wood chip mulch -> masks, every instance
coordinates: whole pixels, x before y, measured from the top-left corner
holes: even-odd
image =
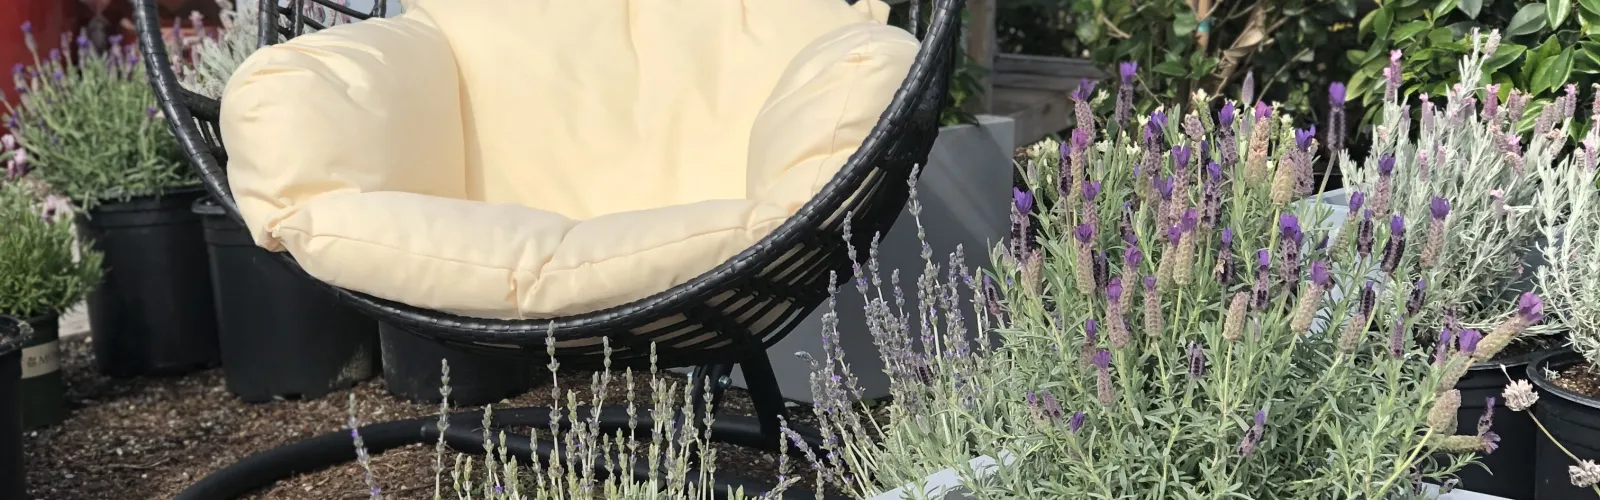
[[[250,454],[344,428],[349,394],[355,394],[363,424],[438,414],[437,406],[412,404],[390,396],[376,379],[316,400],[248,404],[228,394],[220,368],[180,377],[121,380],[108,378],[96,372],[87,335],[62,341],[64,371],[71,414],[65,423],[25,435],[30,495],[37,500],[106,500],[169,499],[200,478]],[[387,499],[432,499],[434,453],[431,446],[412,446],[373,456],[374,468]],[[253,499],[318,500],[368,497],[360,467],[352,463],[288,479],[247,497]],[[719,448],[719,470],[771,485],[778,472],[774,455],[725,445]],[[498,407],[546,405],[550,399],[549,383]],[[561,387],[580,389],[580,399],[586,398],[590,373],[578,372],[561,375]],[[748,414],[749,402],[742,390],[732,390],[727,400],[730,412]],[[648,407],[648,392],[641,392],[646,399],[635,400]],[[624,399],[619,393],[607,399]]]

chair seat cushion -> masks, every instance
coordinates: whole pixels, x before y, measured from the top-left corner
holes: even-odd
[[[756,32],[779,60],[768,69],[752,68],[747,84],[759,87],[754,96],[708,106],[721,118],[708,121],[695,102],[726,94],[714,74],[683,103],[615,110],[606,102],[627,102],[644,84],[592,84],[589,95],[553,99],[540,94],[535,80],[520,99],[494,91],[506,82],[482,82],[482,54],[461,54],[492,28],[474,29],[450,5],[576,5],[562,0],[422,0],[397,19],[375,20],[332,28],[260,50],[240,67],[224,92],[221,127],[229,154],[228,177],[242,214],[259,246],[291,253],[312,276],[338,286],[413,305],[476,317],[537,318],[583,313],[636,301],[693,279],[761,240],[821,190],[868,135],[907,74],[918,47],[911,35],[882,23],[887,6],[872,0],[839,10],[840,0],[784,0],[791,5],[815,5],[810,28],[783,32],[799,39],[777,44],[772,31]],[[630,150],[627,143],[583,146],[593,137],[628,137],[650,124],[660,135],[684,138]],[[689,40],[677,49],[719,58],[719,46]],[[571,74],[572,81],[612,79],[647,82],[647,75],[617,75]],[[580,110],[551,110],[560,101],[597,107],[592,113],[623,119],[588,118]],[[699,0],[682,4],[738,9],[736,0]],[[535,116],[485,119],[520,105]],[[642,39],[665,24],[634,24],[635,36]],[[710,159],[704,162],[684,161],[684,150]],[[540,115],[587,118],[551,123]],[[682,133],[699,126],[709,138]],[[540,33],[523,25],[515,33]],[[547,50],[571,50],[557,43]]]

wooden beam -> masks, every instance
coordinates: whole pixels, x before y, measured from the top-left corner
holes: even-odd
[[[975,113],[991,113],[993,98],[993,75],[998,51],[996,20],[996,0],[967,0],[968,19],[966,25],[966,51],[975,63],[986,70],[991,75],[980,78],[980,91],[967,111]]]

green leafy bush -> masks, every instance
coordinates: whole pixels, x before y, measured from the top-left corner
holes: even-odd
[[[1504,101],[1514,87],[1532,98],[1517,122],[1519,132],[1527,133],[1544,106],[1560,98],[1568,84],[1586,88],[1600,80],[1600,21],[1600,0],[1390,0],[1360,20],[1360,46],[1352,47],[1342,55],[1351,68],[1350,87],[1352,101],[1360,99],[1367,111],[1361,121],[1364,125],[1378,122],[1384,85],[1383,71],[1393,50],[1403,54],[1407,94],[1427,93],[1440,96],[1461,79],[1454,62],[1471,51],[1473,41],[1465,37],[1474,29],[1501,29],[1505,38],[1484,64],[1484,83],[1498,85],[1499,98]],[[1579,137],[1583,130],[1575,128],[1573,137]]]
[[[78,245],[73,228],[71,206],[64,198],[44,194],[43,187],[25,177],[28,155],[16,149],[11,134],[0,138],[0,161],[9,165],[6,177],[0,178],[0,233],[0,315],[27,318],[60,313],[79,301],[100,282],[101,256],[97,251]]]
[[[1317,98],[1334,76],[1326,62],[1338,60],[1340,48],[1353,44],[1357,0],[1261,0],[1237,2],[1213,1],[1209,12],[1197,12],[1194,0],[1018,0],[1001,3],[999,12],[1002,51],[1087,58],[1107,69],[1118,62],[1132,60],[1150,71],[1140,76],[1141,89],[1135,109],[1146,111],[1163,102],[1183,102],[1197,89],[1216,95],[1238,93],[1246,73],[1255,73],[1258,96],[1269,96],[1290,112],[1308,114],[1322,109]]]
[[[92,48],[87,37],[80,34],[75,41],[63,35],[62,46],[41,59],[28,24],[22,26],[26,43],[35,58],[31,66],[18,65],[11,74],[20,95],[20,103],[7,103],[7,123],[30,158],[35,177],[89,209],[101,202],[126,200],[133,197],[160,194],[170,189],[198,183],[196,176],[186,165],[177,142],[161,114],[134,45],[123,46],[119,37],[113,37],[111,49],[105,53]],[[63,51],[76,46],[76,57]]]

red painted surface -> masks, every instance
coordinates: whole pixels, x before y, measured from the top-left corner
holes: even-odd
[[[11,76],[13,66],[18,63],[32,64],[32,57],[26,48],[20,26],[26,21],[31,21],[39,52],[43,54],[60,45],[59,34],[76,28],[76,0],[0,0],[0,88],[7,103],[15,103],[16,96]]]

